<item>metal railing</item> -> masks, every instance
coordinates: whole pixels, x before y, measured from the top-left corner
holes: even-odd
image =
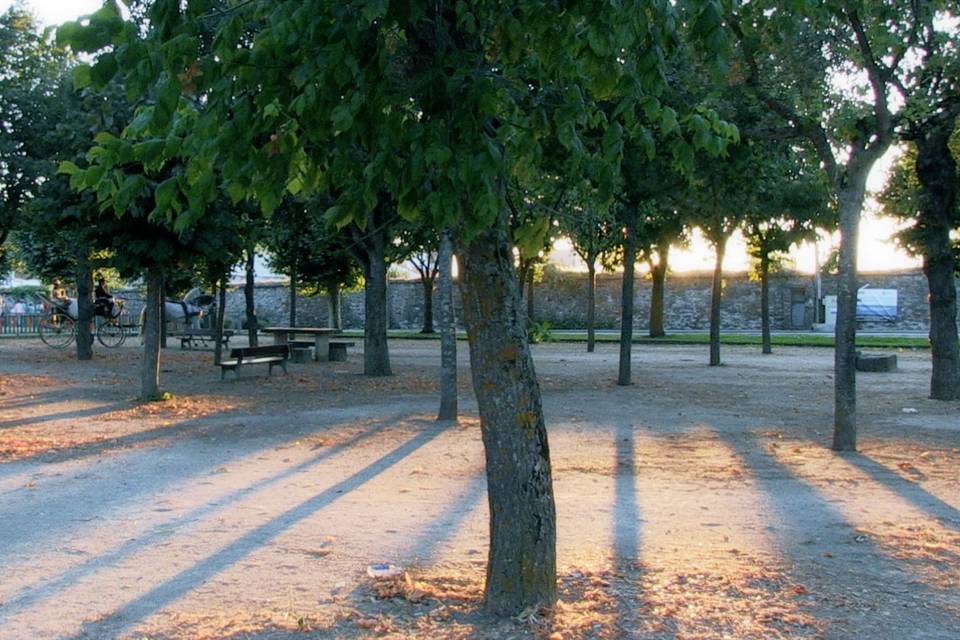
[[[12,314],[6,313],[0,317],[0,335],[22,336],[31,335],[38,335],[42,314]]]

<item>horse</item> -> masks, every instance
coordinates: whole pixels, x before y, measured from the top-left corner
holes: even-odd
[[[200,329],[200,321],[203,316],[209,314],[216,299],[211,295],[203,293],[201,289],[195,288],[187,293],[182,300],[164,300],[164,316],[167,323],[183,322],[184,326],[196,329]],[[146,308],[141,310],[139,317],[140,333],[143,336],[143,330]]]

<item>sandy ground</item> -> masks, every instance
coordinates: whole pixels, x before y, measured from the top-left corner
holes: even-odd
[[[405,638],[959,638],[960,629],[960,404],[928,401],[929,353],[901,353],[898,373],[859,375],[861,453],[840,455],[828,450],[832,420],[832,351],[788,348],[764,358],[753,348],[724,348],[725,367],[708,368],[705,347],[655,346],[634,350],[634,386],[616,387],[616,344],[586,355],[583,345],[540,344],[534,348],[550,433],[557,503],[561,600],[553,611],[531,611],[505,622],[486,618],[479,609],[485,560],[487,511],[482,451],[464,344],[460,344],[463,419],[456,425],[436,424],[438,342],[392,341],[393,378],[364,379],[356,352],[347,363],[306,363],[268,379],[261,366],[221,383],[210,353],[169,350],[163,355],[163,385],[174,397],[166,402],[136,405],[139,354],[135,346],[100,352],[84,365],[35,341],[0,341],[0,638]],[[408,578],[376,584],[364,575],[370,562],[402,564]]]

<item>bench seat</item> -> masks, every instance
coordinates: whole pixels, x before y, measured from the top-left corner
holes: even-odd
[[[221,379],[224,379],[226,371],[231,370],[237,375],[240,367],[251,364],[268,364],[268,375],[272,375],[273,367],[279,365],[287,373],[286,364],[290,354],[289,345],[281,345],[269,345],[258,347],[246,347],[231,349],[229,357],[218,363],[221,368]]]
[[[347,357],[347,348],[355,346],[355,342],[347,340],[341,340],[333,339],[329,341],[328,354],[328,359],[331,361],[346,361]]]

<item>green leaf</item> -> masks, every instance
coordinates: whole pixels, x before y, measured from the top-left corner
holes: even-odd
[[[76,164],[70,161],[62,161],[58,167],[57,173],[72,176],[81,170]]]
[[[116,74],[118,69],[118,64],[115,55],[111,53],[106,53],[101,55],[90,71],[90,78],[92,86],[97,89],[102,89],[111,81]]]
[[[157,185],[154,192],[154,197],[156,205],[156,209],[161,212],[165,212],[170,208],[173,201],[179,190],[178,177],[172,177]]]
[[[91,85],[92,81],[91,74],[91,66],[87,64],[78,64],[73,70],[72,74],[74,87],[78,90],[85,88]]]

